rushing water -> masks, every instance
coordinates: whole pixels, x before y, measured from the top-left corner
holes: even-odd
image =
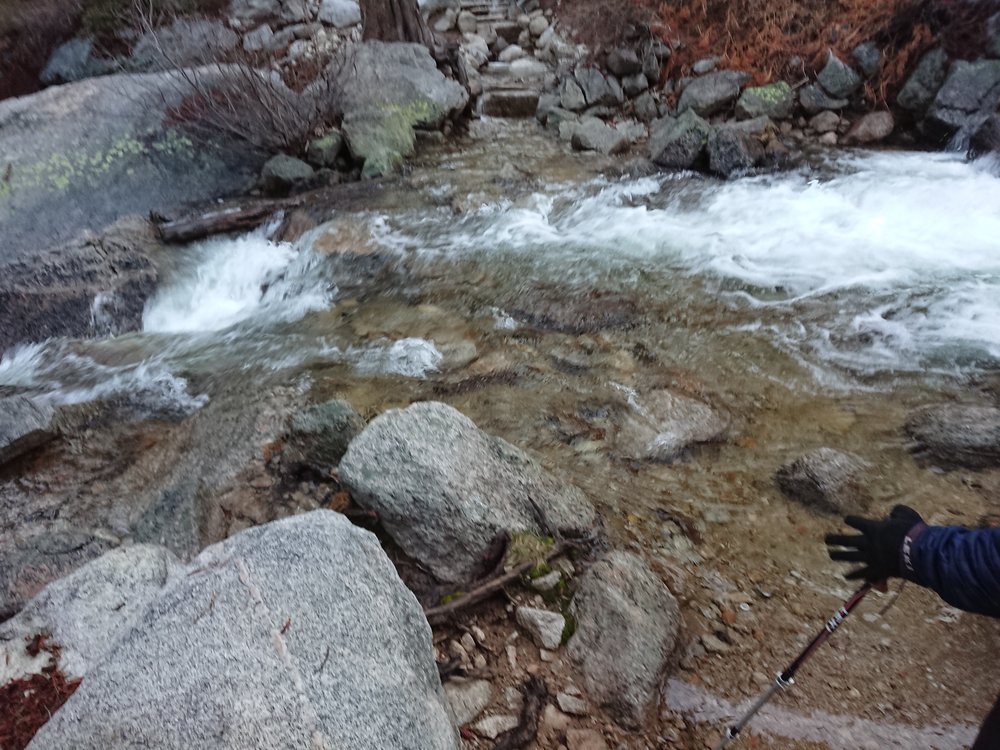
[[[216,239],[177,250],[145,312],[142,331],[105,339],[26,342],[0,357],[0,389],[69,404],[104,398],[132,400],[153,414],[183,417],[210,403],[238,409],[244,391],[294,383],[311,387],[310,400],[344,396],[366,414],[426,397],[448,400],[486,429],[542,454],[597,501],[615,542],[640,545],[650,558],[676,562],[678,550],[696,560],[714,551],[720,568],[735,578],[764,570],[768,587],[779,585],[793,567],[818,580],[795,579],[825,610],[842,594],[815,543],[830,524],[777,499],[770,479],[776,466],[807,447],[831,445],[857,452],[880,468],[870,488],[877,502],[907,500],[948,520],[983,511],[977,495],[957,479],[918,471],[898,430],[909,408],[941,398],[970,398],[971,386],[1000,368],[1000,166],[990,159],[969,163],[953,155],[845,152],[789,173],[724,182],[692,174],[617,177],[594,168],[594,156],[573,154],[527,127],[481,133],[458,149],[447,146],[425,156],[408,177],[386,187],[363,212],[330,211],[330,221],[293,244],[272,241],[272,226],[236,239]],[[641,411],[647,394],[666,387],[694,395],[734,415],[739,438],[680,466],[630,466],[614,458],[613,438],[623,413]],[[973,628],[944,634],[930,617],[899,625],[929,646],[900,665],[885,650],[871,651],[872,670],[901,683],[948,660],[937,651],[964,637],[970,662],[991,660],[994,648]],[[978,709],[962,704],[963,690],[986,695],[991,674],[937,674],[942,714],[972,722]],[[699,546],[680,538],[670,518],[706,518]],[[927,704],[915,690],[910,721],[916,724]],[[884,633],[854,634],[874,650]],[[782,612],[763,601],[760,615],[776,621]],[[868,693],[854,712],[870,710]],[[785,736],[813,738],[808,728]]]

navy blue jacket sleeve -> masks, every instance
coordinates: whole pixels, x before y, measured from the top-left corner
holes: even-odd
[[[1000,618],[1000,529],[971,530],[963,527],[926,527],[920,526],[911,531],[904,543],[902,552],[904,576],[935,591],[949,604],[966,611]]]

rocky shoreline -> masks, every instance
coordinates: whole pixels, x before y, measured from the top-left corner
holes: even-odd
[[[747,508],[704,506],[694,518],[657,499],[655,555],[610,528],[647,523],[631,512],[608,506],[597,489],[450,405],[404,387],[374,408],[341,372],[323,386],[343,395],[322,398],[308,375],[253,382],[234,371],[228,391],[188,410],[157,409],[141,392],[53,408],[6,387],[0,394],[0,696],[25,708],[5,730],[0,747],[303,747],[512,748],[704,747],[713,728],[663,705],[665,680],[683,674],[710,687],[711,662],[768,646],[762,620],[774,580],[756,572],[734,584],[707,565],[702,536]],[[370,196],[427,141],[439,141],[468,115],[533,118],[575,150],[611,155],[643,152],[658,169],[699,169],[731,178],[793,163],[796,150],[847,144],[968,141],[974,154],[996,149],[1000,82],[997,60],[951,61],[939,49],[927,52],[896,101],[912,117],[860,110],[860,87],[878,75],[877,51],[861,44],[849,65],[831,53],[814,81],[749,86],[750,76],[707,58],[684,80],[659,82],[669,45],[622,47],[594,62],[562,35],[556,13],[478,5],[432,10],[431,23],[455,45],[459,84],[419,45],[353,44],[352,66],[337,68],[340,116],[295,154],[219,153],[185,137],[173,117],[185,98],[170,71],[94,77],[0,104],[0,139],[11,159],[0,214],[10,234],[0,291],[0,349],[49,338],[112,336],[141,328],[143,310],[173,252],[143,216],[252,192],[300,196],[280,231],[289,240],[305,236],[343,267],[344,316],[351,316],[386,261],[348,218],[330,215]],[[654,385],[598,404],[580,404],[543,424],[583,467],[600,449],[630,473],[668,471],[719,447],[755,445],[742,423],[680,369],[663,371],[643,346],[616,349],[606,332],[627,328],[641,312],[595,297],[558,307],[536,298],[510,329],[514,345],[544,347],[548,364],[523,367],[481,355],[464,328],[440,346],[443,377],[434,394],[474,394],[527,377],[577,377],[605,354],[619,375],[643,362],[656,371]],[[889,431],[937,471],[993,472],[1000,464],[1000,409],[980,403],[926,405]],[[838,445],[836,425],[766,476],[791,503],[828,523],[838,514],[870,510],[872,463]],[[246,1],[238,35],[212,32],[224,45],[272,45],[305,60],[327,40],[356,37],[355,4]],[[398,338],[416,314],[410,308],[381,325]],[[429,319],[447,314],[411,290],[407,300]],[[501,187],[531,176],[497,167]],[[54,206],[68,206],[44,226],[36,219]],[[803,575],[793,568],[784,584],[793,592]],[[147,93],[154,109],[129,106]],[[573,338],[550,348],[546,334]],[[742,687],[761,686],[756,671]]]

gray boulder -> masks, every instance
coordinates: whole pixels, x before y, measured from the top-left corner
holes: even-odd
[[[578,536],[598,523],[593,507],[579,489],[550,475],[528,454],[503,440],[480,431],[470,419],[443,403],[421,402],[402,410],[390,410],[374,420],[353,440],[339,467],[340,479],[357,503],[378,513],[381,524],[407,554],[427,565],[440,580],[452,582],[473,581],[493,540],[502,532],[525,531],[545,535],[556,532]]]
[[[293,463],[307,465],[320,472],[324,472],[337,465],[347,450],[349,443],[364,429],[364,421],[347,401],[333,400],[312,407],[293,417],[289,430],[284,457]]]
[[[892,114],[887,111],[869,113],[863,116],[854,124],[844,138],[848,143],[865,144],[878,142],[886,139],[893,133],[895,123]]]
[[[692,72],[696,75],[703,75],[715,70],[721,61],[721,57],[713,56],[714,57],[705,58],[697,60],[692,66]]]
[[[971,136],[969,154],[970,158],[975,158],[991,152],[1000,152],[1000,115],[992,115],[983,122]]]
[[[458,741],[433,659],[430,629],[414,596],[405,588],[373,534],[353,526],[345,517],[328,511],[318,511],[252,529],[204,550],[180,576],[170,581],[90,671],[74,695],[37,734],[30,748],[115,749],[153,744],[163,749],[397,747],[457,750]]]
[[[354,0],[322,0],[317,18],[322,22],[340,29],[351,27],[361,23],[362,19],[359,3]]]
[[[144,33],[134,44],[132,54],[124,63],[125,68],[133,72],[148,72],[174,69],[180,67],[192,67],[220,61],[241,43],[236,33],[220,20],[178,18],[166,25],[159,27],[154,31]]]
[[[781,81],[763,86],[747,88],[740,96],[736,104],[736,118],[741,119],[749,119],[764,116],[774,120],[785,119],[791,116],[794,105],[794,94],[790,86],[785,82]]]
[[[582,66],[575,69],[575,78],[584,94],[588,106],[617,106],[624,102],[624,93],[618,81],[612,76],[606,76],[597,68],[593,66]]]
[[[744,173],[763,162],[765,158],[764,144],[758,134],[737,126],[727,124],[716,128],[709,137],[707,147],[709,162],[709,168],[713,173],[726,177]]]
[[[656,705],[660,687],[676,645],[681,621],[679,606],[670,591],[642,559],[630,553],[614,551],[594,564],[583,576],[571,604],[571,611],[576,621],[576,630],[568,644],[568,655],[580,667],[588,695],[611,713],[618,722],[629,728],[640,728]]]
[[[575,79],[567,77],[562,81],[560,89],[560,106],[564,109],[572,111],[579,111],[585,108],[587,104],[586,98],[582,89]]]
[[[415,150],[414,127],[439,128],[447,118],[457,115],[467,104],[469,95],[466,89],[454,80],[448,79],[439,71],[427,48],[422,45],[368,41],[354,47],[346,65],[339,67],[335,81],[344,115],[343,130],[349,149],[355,158],[364,162],[363,175],[371,178],[392,171]]]
[[[859,75],[848,65],[835,56],[831,49],[828,53],[827,62],[816,78],[823,89],[833,97],[843,99],[849,98],[860,86],[862,81]]]
[[[708,122],[698,116],[693,110],[687,109],[677,117],[665,117],[651,123],[649,143],[651,160],[660,166],[675,169],[687,169],[694,168],[700,160],[712,130]]]
[[[933,140],[943,144],[953,135],[961,130],[970,134],[990,116],[995,114],[1000,103],[1000,60],[984,60],[972,62],[961,60],[955,62],[927,112],[923,125],[926,135]]]
[[[271,194],[285,194],[299,183],[308,180],[314,176],[314,169],[304,161],[284,154],[278,154],[267,161],[263,167],[261,175],[262,183],[265,191]]]
[[[139,544],[110,551],[72,573],[49,584],[15,617],[0,625],[0,662],[13,663],[25,641],[39,634],[49,634],[60,647],[59,667],[68,678],[81,678],[104,659],[117,639],[133,625],[148,605],[161,594],[166,585],[183,575],[183,567],[174,555],[162,547]]]
[[[840,124],[841,120],[840,116],[831,111],[823,111],[812,117],[808,122],[809,127],[817,133],[820,134],[835,132]]]
[[[659,108],[656,99],[648,90],[636,98],[634,102],[634,114],[638,120],[645,123],[649,123],[658,118],[659,114]]]
[[[863,512],[871,504],[871,497],[863,481],[863,475],[871,466],[856,456],[830,448],[824,447],[809,452],[782,466],[776,474],[776,482],[781,491],[791,499],[817,509],[838,514]]]
[[[947,467],[964,467],[976,469],[1000,467],[1000,408],[949,404],[926,407],[916,412],[906,421],[905,431],[916,442],[916,450],[925,457]]]
[[[800,104],[807,114],[813,115],[826,110],[835,110],[842,109],[847,106],[849,102],[845,99],[837,99],[829,96],[818,86],[814,84],[810,84],[799,90],[799,100]]]
[[[595,151],[605,154],[620,153],[628,148],[630,142],[628,136],[616,128],[612,127],[595,117],[583,117],[576,125],[571,137],[571,142],[574,149]]]
[[[947,74],[947,55],[943,49],[937,48],[924,55],[899,93],[896,100],[897,105],[918,116],[922,116],[934,100],[937,93],[944,81]]]
[[[59,430],[53,425],[54,411],[50,405],[38,402],[23,396],[0,397],[0,466],[24,453],[48,442],[57,436]]]
[[[616,454],[623,458],[661,462],[669,462],[677,459],[698,445],[721,442],[726,439],[731,428],[731,419],[701,401],[664,390],[657,390],[637,397],[637,407],[630,407],[622,419],[614,444]]]
[[[865,42],[855,47],[852,51],[852,58],[866,78],[870,78],[876,75],[881,68],[882,62],[882,53],[878,46],[872,42]]]
[[[622,87],[625,94],[630,97],[634,97],[649,89],[649,83],[645,75],[641,72],[634,75],[626,77],[622,81]]]
[[[176,72],[139,75],[109,75],[47,89],[29,96],[0,101],[0,147],[7,175],[0,204],[0,222],[5,240],[0,248],[0,267],[70,242],[86,230],[99,231],[127,214],[148,215],[151,209],[168,214],[183,205],[204,203],[223,194],[237,193],[250,188],[264,159],[239,144],[195,142],[177,125],[173,111],[190,91]],[[202,71],[206,86],[218,85],[229,75],[225,69]]]
[[[46,85],[68,83],[110,73],[115,67],[114,61],[96,58],[93,54],[93,42],[90,38],[85,39],[75,38],[61,45],[54,50],[39,76],[39,80]]]
[[[642,63],[634,50],[623,48],[616,48],[611,51],[607,58],[607,68],[618,77],[625,77],[634,75],[642,71]]]
[[[228,13],[232,18],[242,21],[251,21],[280,17],[282,10],[282,0],[231,0]]]
[[[682,113],[689,109],[702,117],[706,117],[724,111],[739,97],[742,86],[751,78],[745,73],[736,71],[719,71],[692,80],[683,91],[678,103],[678,112]]]
[[[271,26],[267,24],[263,24],[252,31],[245,34],[243,38],[243,47],[246,52],[259,52],[271,49],[275,35]]]

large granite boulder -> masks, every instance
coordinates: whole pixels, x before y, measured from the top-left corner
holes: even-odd
[[[724,111],[737,100],[743,85],[751,78],[746,73],[735,71],[719,71],[692,80],[685,88],[678,102],[678,114],[690,109],[704,118]]]
[[[691,169],[699,164],[712,130],[711,125],[690,108],[676,117],[665,117],[654,121],[650,127],[649,147],[651,160],[659,166],[675,169]]]
[[[906,422],[905,430],[916,443],[916,450],[925,457],[946,467],[989,468],[1000,466],[1000,409],[992,407],[969,406],[954,404],[945,404],[926,407],[915,412]]]
[[[463,582],[476,578],[493,541],[502,532],[524,531],[544,536],[554,533],[577,535],[589,531],[598,523],[594,508],[578,488],[547,473],[535,459],[508,442],[480,431],[471,420],[447,404],[422,401],[402,410],[390,410],[372,421],[351,443],[339,467],[340,480],[358,504],[375,511],[383,527],[407,554],[423,563],[442,581]]]
[[[183,205],[203,202],[250,187],[263,159],[234,143],[229,149],[193,141],[181,126],[176,109],[190,92],[179,73],[157,73],[140,75],[111,75],[50,88],[32,95],[0,102],[0,148],[7,172],[0,184],[0,222],[5,240],[0,250],[0,267],[70,241],[83,231],[101,229],[127,214],[147,215],[152,209],[167,214]],[[226,69],[211,69],[201,73],[206,86],[222,82],[228,74]]]
[[[1000,103],[1000,60],[984,60],[972,62],[960,60],[955,62],[929,109],[923,123],[924,132],[931,140],[943,145],[957,132],[962,131],[968,136],[996,111]]]
[[[29,747],[35,749],[109,750],[154,745],[165,750],[272,748],[401,747],[432,750],[457,750],[458,742],[433,658],[430,629],[414,596],[403,584],[373,534],[353,526],[345,517],[328,511],[318,511],[252,529],[203,551],[180,575],[171,579],[87,672],[79,689],[39,732]]]
[[[348,147],[355,158],[364,162],[363,176],[372,177],[390,172],[415,150],[414,128],[439,128],[446,119],[461,113],[468,101],[468,91],[456,81],[446,78],[438,69],[427,48],[423,45],[369,41],[353,47],[347,62],[339,68],[334,81],[344,118],[342,128]]]
[[[676,645],[681,622],[679,605],[667,587],[642,559],[630,553],[614,551],[594,564],[582,577],[571,604],[571,610],[576,622],[576,630],[568,644],[568,655],[581,669],[587,694],[607,710],[621,725],[637,729],[646,721],[657,702],[660,687]]]

